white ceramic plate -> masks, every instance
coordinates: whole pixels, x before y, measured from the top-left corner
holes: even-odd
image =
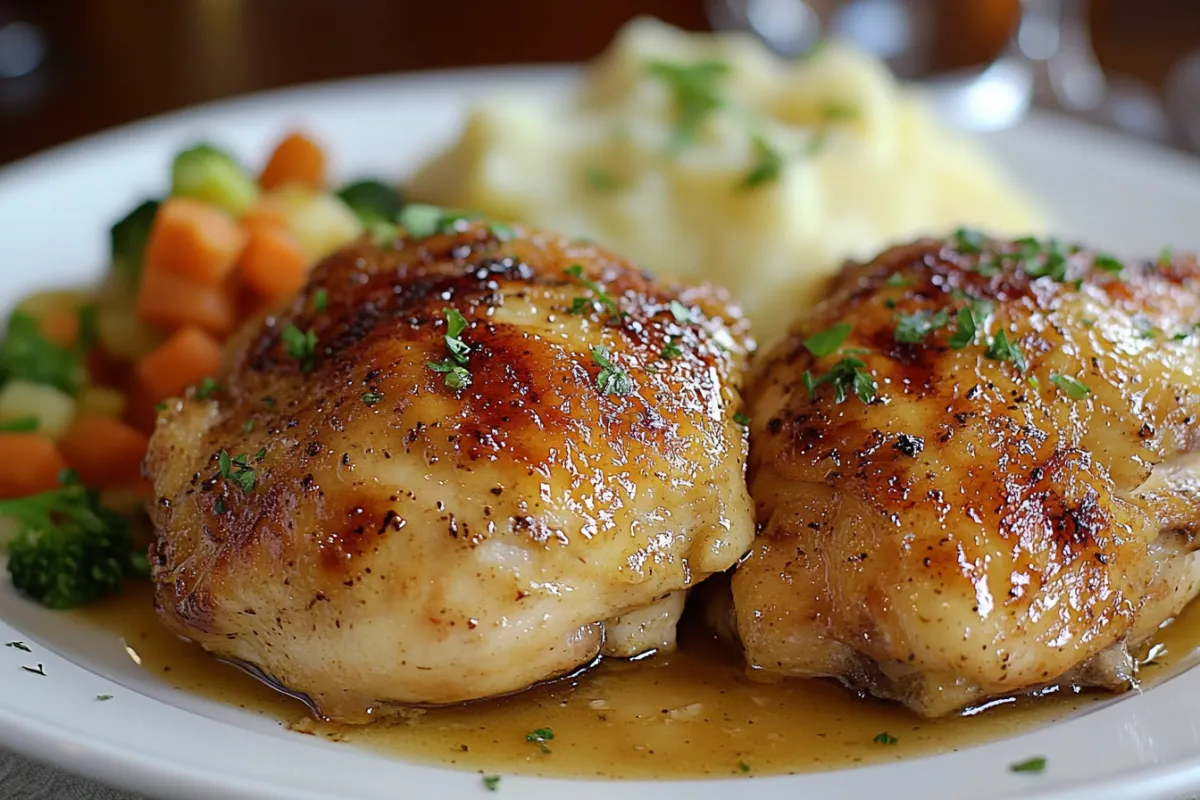
[[[16,596],[4,580],[0,586],[0,641],[25,640],[35,652],[0,647],[0,744],[101,780],[164,798],[481,798],[487,796],[478,775],[409,764],[286,731],[276,721],[176,691],[136,668],[115,641],[64,616],[38,608]],[[453,133],[471,96],[510,90],[560,91],[574,79],[567,69],[522,69],[373,79],[295,89],[187,111],[96,136],[0,170],[0,311],[37,285],[93,280],[106,262],[108,225],[136,201],[163,190],[168,161],[179,147],[198,139],[215,140],[251,158],[260,157],[283,130],[301,124],[330,145],[343,178],[363,174],[402,175]],[[719,800],[733,791],[754,791],[762,800],[964,797],[1128,798],[1181,797],[1200,786],[1200,668],[1055,725],[966,751],[894,764],[799,776],[693,782],[605,782],[506,777],[499,795],[532,800],[608,800],[615,787],[626,800]],[[1056,233],[1122,254],[1151,256],[1164,246],[1200,248],[1200,163],[1051,117],[1042,117],[986,140],[997,154],[1053,214]],[[1048,769],[1040,775],[1012,774],[1007,765],[1035,755],[1047,757]],[[21,665],[43,663],[46,677],[28,674]],[[114,694],[110,702],[94,702],[97,694]]]

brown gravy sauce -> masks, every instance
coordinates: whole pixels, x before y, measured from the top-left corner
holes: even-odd
[[[155,619],[147,584],[78,613],[89,622],[111,632],[139,654],[143,668],[176,688],[274,717],[292,728],[411,760],[485,772],[604,778],[685,778],[744,774],[765,775],[842,768],[957,750],[1052,722],[1111,697],[1108,693],[1064,690],[995,704],[969,715],[926,721],[898,706],[856,696],[832,681],[798,680],[762,684],[747,679],[737,656],[696,624],[685,624],[677,653],[636,662],[607,662],[583,675],[500,700],[415,712],[398,720],[360,727],[313,722],[302,705],[168,633]],[[1143,664],[1140,679],[1144,687],[1196,655],[1200,641],[1200,610],[1195,603],[1172,624],[1161,629]],[[543,746],[526,740],[527,733],[549,727],[555,736]],[[875,742],[885,732],[895,743]]]

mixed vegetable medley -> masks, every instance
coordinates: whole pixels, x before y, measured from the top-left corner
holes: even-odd
[[[378,180],[359,181],[332,192],[326,186],[326,153],[308,137],[294,132],[280,141],[257,179],[230,155],[205,143],[179,153],[172,164],[170,196],[141,203],[111,228],[111,265],[98,289],[42,292],[23,299],[9,317],[0,348],[0,546],[7,545],[7,566],[15,587],[49,608],[71,608],[117,591],[127,577],[148,574],[144,505],[152,491],[139,470],[158,411],[169,397],[182,396],[189,387],[215,386],[225,340],[241,322],[274,306],[298,291],[315,261],[364,234],[392,237],[403,203],[396,189]]]

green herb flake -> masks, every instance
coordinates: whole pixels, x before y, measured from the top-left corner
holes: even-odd
[[[739,761],[738,768],[741,773],[749,773],[751,770],[751,766],[744,761]]]
[[[675,320],[681,324],[696,323],[700,321],[690,308],[678,300],[673,299],[669,302],[668,307]]]
[[[670,360],[680,356],[684,353],[678,344],[678,337],[668,337],[660,353],[661,360]]]
[[[487,791],[494,792],[498,791],[499,785],[501,781],[501,776],[495,775],[482,776],[483,784]]]
[[[1090,393],[1090,389],[1087,385],[1072,377],[1059,374],[1052,374],[1049,379],[1056,387],[1066,395],[1073,400],[1082,400]]]
[[[823,385],[833,386],[835,403],[840,404],[844,402],[849,392],[853,392],[863,404],[870,404],[877,396],[877,385],[873,377],[865,369],[865,363],[854,357],[845,357],[832,366],[829,372],[819,378],[814,377],[807,369],[803,374],[802,379],[810,396],[815,399],[817,391]]]
[[[214,512],[221,515],[226,514],[227,508],[223,498],[217,498],[214,504]]]
[[[163,401],[155,404],[154,409],[156,413],[160,413],[168,409],[168,403],[165,401]]]
[[[815,358],[821,358],[836,352],[849,336],[852,329],[851,324],[842,322],[810,336],[803,341],[803,345]]]
[[[515,231],[509,226],[504,224],[492,222],[488,226],[489,234],[493,237],[502,242],[511,241],[515,236]]]
[[[5,646],[7,647],[16,649],[30,654],[33,651],[22,641],[8,641]]]
[[[39,663],[34,667],[22,665],[21,669],[28,672],[42,676],[46,676],[43,663]]]
[[[1173,248],[1168,246],[1163,248],[1160,251],[1157,258],[1157,263],[1160,265],[1168,265],[1172,262],[1173,256]]]
[[[585,174],[585,180],[589,187],[598,192],[607,193],[619,191],[622,187],[621,182],[611,173],[597,167],[590,167]]]
[[[302,372],[308,373],[314,368],[317,339],[315,332],[311,329],[302,333],[295,325],[289,323],[283,330],[281,336],[285,351],[288,356],[300,363]]]
[[[588,298],[574,298],[570,309],[572,314],[585,313],[595,302],[607,308],[613,313],[619,316],[624,316],[615,301],[609,296],[601,285],[584,275],[583,266],[578,263],[564,269],[564,273],[578,281],[590,290],[592,296]]]
[[[428,362],[427,366],[435,372],[442,373],[444,385],[452,391],[458,392],[470,386],[473,380],[472,375],[466,367],[452,363],[449,358],[439,362]]]
[[[113,699],[113,695],[109,694],[100,694],[95,696],[95,700],[99,702],[105,702]]]
[[[873,737],[872,741],[877,744],[886,745],[893,745],[897,743],[898,739],[886,732],[882,732]]]
[[[1068,262],[1067,255],[1062,252],[1060,243],[1055,240],[1051,240],[1047,243],[1038,245],[1039,249],[1032,258],[1024,258],[1022,265],[1025,272],[1033,278],[1047,277],[1059,282],[1065,282]]]
[[[884,283],[884,286],[891,288],[902,288],[911,285],[911,281],[902,274],[898,272],[892,273]]]
[[[248,419],[243,423],[242,430],[244,434],[248,434],[252,432],[255,424],[253,419]]]
[[[221,391],[221,386],[217,381],[207,375],[200,383],[197,388],[195,393],[195,397],[200,400],[208,400],[215,393]]]
[[[949,339],[950,346],[955,349],[962,349],[972,344],[977,340],[979,332],[986,326],[987,321],[991,314],[991,303],[987,301],[968,298],[968,305],[957,312],[956,319],[956,329]]]
[[[0,432],[30,432],[38,430],[41,422],[37,416],[29,415],[0,421]]]
[[[1010,341],[1004,331],[1000,331],[989,343],[985,352],[985,356],[990,359],[1000,361],[1007,361],[1013,363],[1020,372],[1025,372],[1027,368],[1027,361],[1016,340]]]
[[[1047,758],[1039,756],[1030,758],[1024,761],[1014,763],[1009,766],[1010,771],[1016,773],[1031,773],[1035,774],[1042,773],[1045,769],[1047,765]]]
[[[966,228],[959,228],[953,233],[952,238],[956,249],[964,253],[973,254],[977,254],[982,252],[987,243],[987,236],[982,232],[977,230]]]
[[[1124,265],[1121,261],[1110,255],[1106,254],[1098,254],[1093,258],[1093,263],[1097,268],[1110,273],[1119,273],[1124,270]]]
[[[243,453],[237,456],[231,457],[227,451],[223,449],[218,452],[218,475],[223,479],[237,486],[245,493],[253,491],[257,484],[257,477],[255,469],[248,464],[248,453]],[[265,454],[265,448],[259,451],[259,456],[257,460],[261,462],[262,458]]]
[[[555,739],[555,735],[552,729],[547,727],[536,729],[526,734],[525,738],[526,742],[538,744],[543,753],[547,753],[551,752],[546,743]]]
[[[598,345],[591,348],[593,361],[596,365],[601,367],[601,371],[597,374],[596,383],[602,395],[628,396],[633,392],[634,388],[633,380],[628,373],[613,361],[607,348],[602,345]]]
[[[724,106],[726,102],[720,91],[720,84],[730,71],[729,65],[721,61],[708,60],[687,64],[677,63],[664,60],[652,60],[646,64],[647,73],[663,82],[671,93],[675,114],[674,130],[668,143],[667,149],[669,154],[676,154],[693,143],[701,127],[710,114]]]
[[[949,312],[945,308],[934,313],[927,310],[920,310],[911,314],[899,314],[893,336],[898,343],[915,344],[921,342],[931,333],[946,326],[949,322]]]
[[[743,191],[749,191],[765,184],[778,181],[781,176],[785,162],[784,154],[773,146],[764,138],[760,136],[755,136],[753,142],[755,160],[750,170],[738,184],[738,188]]]
[[[313,305],[315,313],[322,314],[326,312],[328,305],[328,291],[323,287],[316,290],[313,297]]]
[[[460,338],[468,326],[468,322],[458,310],[451,307],[446,307],[442,310],[446,320],[447,331],[443,338],[450,356],[436,362],[428,362],[427,366],[434,371],[443,374],[444,385],[453,392],[461,391],[472,383],[472,375],[467,368],[471,347]]]
[[[744,427],[748,427],[751,423],[751,417],[742,412],[734,413],[733,420],[734,422]]]
[[[382,399],[382,395],[376,391],[370,390],[371,391],[364,392],[361,399],[364,404],[368,406],[374,406]]]

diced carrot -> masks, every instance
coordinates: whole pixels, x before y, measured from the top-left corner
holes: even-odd
[[[84,485],[104,489],[132,482],[140,476],[140,465],[145,455],[148,438],[141,431],[110,416],[92,413],[84,413],[78,415],[66,432],[58,442],[58,448],[69,467],[75,469]]]
[[[28,496],[55,489],[59,486],[58,474],[66,467],[66,463],[53,441],[44,435],[33,433],[0,433],[0,499]]]
[[[188,386],[199,383],[203,378],[215,376],[219,372],[222,355],[220,342],[198,327],[188,326],[177,331],[154,351],[142,359],[137,366],[137,378],[156,402],[181,395]]]
[[[39,326],[41,334],[46,338],[64,347],[71,347],[75,345],[79,334],[79,311],[67,309],[59,309],[42,316]]]
[[[248,241],[239,258],[238,269],[241,279],[252,289],[262,297],[273,300],[293,294],[301,288],[306,277],[308,262],[308,256],[291,234],[282,229],[261,228],[251,233]]]
[[[145,273],[168,273],[204,286],[218,286],[228,276],[245,241],[245,235],[234,219],[223,211],[207,203],[193,199],[176,197],[165,201],[157,212],[148,240],[144,257]]]
[[[135,374],[129,382],[127,393],[127,400],[123,418],[125,422],[148,436],[153,433],[156,427],[158,412],[156,406],[160,402]]]
[[[174,274],[158,271],[145,271],[142,276],[137,301],[137,311],[141,319],[166,330],[172,330],[189,325],[199,326],[222,339],[233,330],[236,321],[234,301],[227,286],[203,286]]]
[[[318,190],[323,188],[325,180],[325,155],[318,145],[310,139],[299,133],[292,133],[283,139],[276,148],[269,160],[259,180],[259,185],[267,191],[286,184],[299,184]]]
[[[286,229],[288,225],[286,218],[280,210],[260,203],[247,211],[240,217],[239,222],[245,232],[250,235],[259,228],[273,228]]]

